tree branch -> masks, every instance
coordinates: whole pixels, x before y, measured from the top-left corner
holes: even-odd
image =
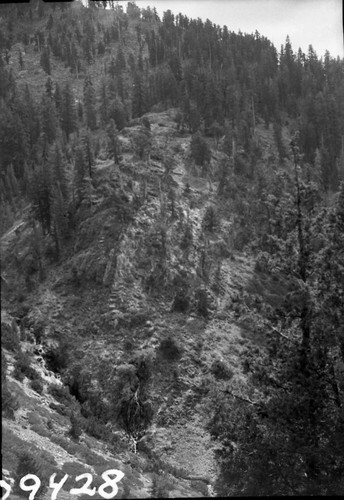
[[[299,345],[297,344],[299,343],[285,335],[279,330],[271,325],[265,323],[265,325],[272,329],[275,332],[285,339],[292,343],[296,345]]]
[[[224,392],[244,402],[254,405],[259,405],[259,403],[249,400],[251,399],[245,398],[243,397],[235,394],[231,392],[227,389],[223,391]]]

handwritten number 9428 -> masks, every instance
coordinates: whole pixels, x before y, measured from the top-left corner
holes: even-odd
[[[103,484],[98,489],[98,494],[106,500],[114,498],[118,492],[118,487],[117,483],[124,477],[124,473],[116,469],[111,469],[102,473]],[[35,497],[41,485],[41,481],[35,474],[28,474],[21,478],[19,484],[20,489],[27,492],[31,492],[29,496],[29,500],[34,500]],[[96,487],[90,488],[93,478],[90,473],[85,473],[76,477],[75,480],[77,482],[85,480],[84,484],[80,487],[71,489],[69,494],[76,495],[84,494],[85,495],[94,496],[96,492]],[[67,473],[59,482],[55,482],[56,472],[50,476],[49,483],[49,487],[53,490],[51,494],[51,500],[57,500],[57,495],[69,477]],[[0,500],[6,500],[9,496],[12,490],[11,486],[3,480],[0,480],[0,487],[4,490]]]

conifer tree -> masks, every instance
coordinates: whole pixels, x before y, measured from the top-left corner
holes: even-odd
[[[84,103],[86,123],[88,127],[93,131],[96,127],[96,121],[95,98],[95,91],[91,80],[89,76],[85,78],[84,89]]]
[[[56,81],[55,87],[55,91],[53,95],[55,103],[56,108],[59,114],[61,114],[62,108],[62,95],[60,87],[58,83]]]
[[[108,72],[110,74],[111,78],[114,78],[116,74],[116,65],[114,60],[112,56],[109,67]]]
[[[58,186],[59,190],[61,193],[64,201],[68,201],[68,183],[66,171],[66,167],[65,160],[63,157],[60,144],[57,142],[50,148],[49,159],[49,167],[52,174],[52,183],[54,186]]]
[[[141,160],[148,159],[149,161],[150,156],[150,152],[152,144],[152,134],[150,130],[145,126],[141,126],[139,132],[135,138],[134,146],[136,153]]]
[[[88,173],[90,180],[93,176],[92,168],[94,163],[94,149],[90,132],[87,131],[82,134],[81,140],[82,146],[84,150],[84,156]]]
[[[100,90],[100,116],[101,122],[103,126],[107,123],[108,119],[108,114],[109,102],[106,84],[106,82],[104,78],[101,83]]]
[[[118,129],[119,130],[123,129],[128,123],[128,115],[124,105],[122,101],[118,98],[114,99],[116,100],[113,100],[109,108],[108,113],[108,118],[112,118],[115,122]]]
[[[53,87],[53,82],[50,76],[47,79],[45,84],[46,94],[48,97],[48,98],[52,100],[54,96]]]
[[[49,75],[51,74],[50,54],[49,46],[45,46],[41,52],[40,62],[42,67],[45,72]]]
[[[142,116],[146,111],[146,104],[144,84],[142,75],[140,73],[136,73],[134,79],[134,85],[133,83],[134,88],[133,92],[132,109],[132,114],[134,118]]]
[[[115,67],[116,72],[119,73],[123,72],[126,68],[126,64],[125,57],[123,51],[122,45],[120,45],[118,51],[116,58]]]
[[[74,179],[74,183],[77,200],[77,205],[78,207],[85,198],[85,180],[87,173],[87,167],[85,159],[84,151],[83,146],[79,144],[76,148],[75,152]]]
[[[41,128],[44,135],[48,143],[50,144],[54,141],[56,137],[58,124],[57,121],[56,110],[54,102],[48,96],[43,94],[41,104]]]
[[[76,119],[75,102],[72,90],[69,83],[67,82],[63,89],[61,103],[61,126],[66,135],[67,140],[68,142],[70,134],[76,130]]]
[[[59,260],[62,248],[63,240],[69,235],[68,218],[68,206],[62,192],[60,184],[57,182],[52,189],[51,213],[52,215],[52,229],[51,233],[55,244],[55,257],[57,261]]]
[[[210,151],[206,141],[202,136],[200,132],[198,132],[192,136],[191,143],[191,154],[197,165],[201,165],[202,166],[209,162],[210,158]]]
[[[118,135],[118,131],[115,123],[113,119],[110,119],[110,120],[109,124],[107,128],[107,132],[109,144],[109,148],[111,152],[113,155],[115,162],[115,164],[119,164],[120,144],[119,145]]]
[[[22,55],[22,51],[20,50],[19,49],[18,60],[20,67],[20,69],[23,70],[25,65],[24,64],[23,56]]]
[[[43,235],[50,234],[51,228],[51,214],[52,186],[50,170],[48,164],[39,166],[31,175],[30,180],[29,195],[32,205],[32,211],[34,218],[40,222],[42,229]]]

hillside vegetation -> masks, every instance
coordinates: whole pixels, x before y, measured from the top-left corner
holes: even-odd
[[[0,166],[1,216],[3,472],[7,481],[15,479],[13,499],[24,494],[16,485],[23,475],[34,472],[43,480],[39,495],[49,499],[48,481],[51,473],[70,474],[57,498],[74,498],[69,492],[77,475],[90,471],[98,488],[103,471],[116,468],[126,475],[118,484],[120,498],[198,496],[344,494],[344,441],[344,61],[327,53],[320,59],[310,45],[307,55],[293,51],[289,37],[279,53],[263,35],[236,34],[223,27],[166,11],[160,20],[154,8],[142,9],[130,2],[126,10],[114,2],[46,3],[36,0],[29,4],[0,6]]]

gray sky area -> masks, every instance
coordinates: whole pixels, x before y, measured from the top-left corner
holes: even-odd
[[[209,19],[214,23],[221,26],[226,25],[230,31],[248,33],[253,33],[257,30],[262,35],[270,39],[279,53],[281,45],[285,43],[286,36],[289,35],[294,52],[300,47],[306,54],[310,43],[319,57],[323,56],[326,50],[329,50],[332,57],[344,57],[343,41],[342,0],[189,0],[138,0],[134,2],[140,7],[155,6],[160,17],[164,11],[169,9],[175,14],[181,13],[191,18]],[[126,8],[127,3],[123,2]]]

